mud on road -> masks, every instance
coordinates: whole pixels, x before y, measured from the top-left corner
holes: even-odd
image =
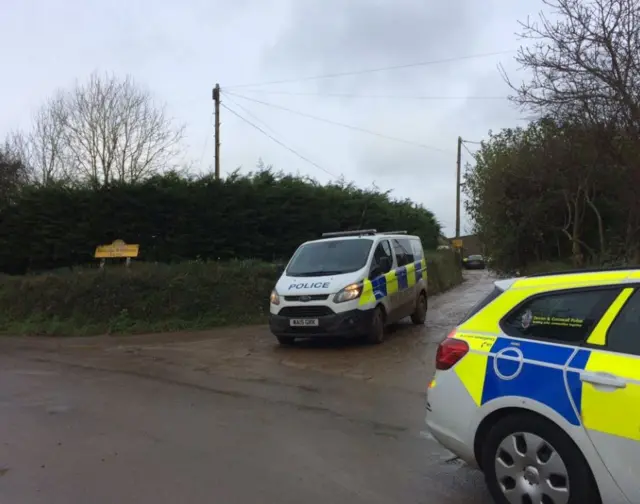
[[[0,341],[4,377],[0,387],[0,404],[7,415],[3,436],[15,435],[11,428],[23,423],[40,432],[34,438],[47,439],[51,410],[73,419],[75,411],[100,412],[108,422],[93,420],[103,434],[101,445],[141,442],[131,430],[131,410],[144,406],[155,415],[141,414],[149,424],[142,429],[163,443],[178,443],[182,451],[174,452],[158,448],[134,453],[119,463],[138,469],[142,479],[154,477],[152,468],[163,462],[172,468],[178,458],[197,475],[190,492],[168,490],[161,481],[156,489],[141,493],[151,482],[127,481],[120,497],[135,491],[139,502],[169,502],[169,496],[188,502],[202,502],[200,495],[218,496],[217,502],[269,502],[228,486],[218,493],[194,466],[193,457],[203,457],[224,472],[231,470],[223,463],[230,455],[212,447],[194,452],[182,446],[186,439],[226,436],[214,426],[209,434],[198,410],[184,408],[183,396],[209,408],[225,408],[227,437],[241,444],[246,433],[261,429],[276,443],[259,448],[238,445],[233,461],[256,459],[251,478],[260,478],[260,465],[269,455],[259,450],[277,450],[278,443],[296,452],[303,444],[311,452],[302,454],[287,474],[298,482],[290,485],[297,498],[313,502],[376,502],[487,503],[481,476],[451,461],[451,454],[424,436],[424,393],[433,371],[435,349],[460,317],[493,286],[487,272],[468,272],[463,286],[429,299],[427,322],[422,328],[404,322],[392,328],[384,344],[373,346],[354,341],[301,342],[292,347],[280,347],[264,325],[194,333],[179,333],[124,337],[49,339],[7,339]],[[19,462],[4,459],[0,450],[0,469],[7,468],[5,476],[0,470],[0,502],[11,496],[15,502],[65,502],[73,502],[80,494],[62,492],[59,499],[36,498],[45,489],[61,492],[60,482],[54,484],[51,475],[23,492],[38,461],[7,448],[4,453],[14,453]],[[336,440],[357,451],[367,446],[366,453],[343,453],[337,448],[314,460],[318,470],[325,472],[328,487],[301,484],[307,470],[299,468],[301,461],[308,464],[312,452],[321,456],[331,439],[327,431],[333,431]],[[198,424],[191,433],[167,433],[164,427],[170,417],[177,424]],[[86,447],[67,432],[65,441],[90,458],[96,442]],[[61,456],[66,472],[57,476],[72,485],[73,455]],[[354,463],[352,474],[360,483],[347,483],[331,471],[336,463],[343,473]],[[405,469],[396,474],[396,468],[384,477],[384,489],[374,482],[382,464]],[[32,417],[26,404],[47,404],[42,418]],[[246,471],[239,467],[227,475],[239,485]],[[379,461],[370,450],[386,450],[391,460]],[[97,435],[91,424],[77,427],[91,439]],[[278,428],[266,420],[284,416],[288,417]],[[112,502],[103,494],[90,496],[92,502]],[[271,487],[264,490],[287,489],[287,479]],[[32,457],[45,456],[35,447],[31,447]],[[3,493],[3,481],[13,493]],[[273,453],[276,466],[281,454]],[[366,487],[377,488],[375,496]],[[354,491],[345,494],[345,485]],[[20,415],[20,423],[10,416]]]
[[[245,380],[266,380],[287,375],[287,369],[317,372],[332,376],[351,378],[382,386],[422,393],[430,376],[437,345],[471,306],[492,288],[492,280],[486,272],[471,271],[465,274],[465,282],[457,288],[429,299],[427,320],[424,326],[415,326],[408,320],[390,327],[383,345],[367,345],[357,340],[332,340],[298,341],[294,347],[280,347],[265,325],[221,329],[191,333],[172,333],[119,337],[48,339],[37,338],[0,342],[0,348],[11,346],[22,349],[42,350],[60,356],[81,358],[88,363],[116,364],[127,361],[139,364],[155,363]]]

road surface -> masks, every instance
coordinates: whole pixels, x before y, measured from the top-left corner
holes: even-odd
[[[138,504],[193,503],[247,504],[261,503],[352,504],[399,503],[460,504],[489,504],[481,475],[460,463],[424,433],[424,392],[433,370],[434,349],[462,313],[491,288],[491,279],[483,272],[471,272],[461,287],[431,299],[426,327],[398,325],[382,346],[369,346],[357,343],[324,342],[281,349],[264,327],[219,330],[205,333],[76,339],[5,339],[0,342],[0,504],[49,504],[134,502]]]

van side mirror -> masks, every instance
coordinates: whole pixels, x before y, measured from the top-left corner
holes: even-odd
[[[280,276],[283,274],[286,268],[286,264],[277,264],[275,265],[276,273],[279,277]]]

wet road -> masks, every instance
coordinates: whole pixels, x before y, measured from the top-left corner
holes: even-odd
[[[382,346],[326,342],[281,349],[263,327],[224,330],[208,333],[117,338],[50,340],[3,340],[0,344],[0,440],[0,503],[97,503],[125,502],[152,503],[252,502],[365,503],[488,503],[481,475],[450,459],[451,454],[423,435],[424,391],[433,369],[433,355],[437,345],[462,313],[491,288],[491,280],[483,273],[472,272],[463,286],[431,300],[426,328],[399,324]]]

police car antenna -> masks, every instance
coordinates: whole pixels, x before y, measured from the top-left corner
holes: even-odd
[[[347,231],[331,232],[321,233],[323,238],[335,237],[344,236],[353,236],[372,235],[377,233],[377,230],[373,229],[367,229],[365,230],[357,230]]]

